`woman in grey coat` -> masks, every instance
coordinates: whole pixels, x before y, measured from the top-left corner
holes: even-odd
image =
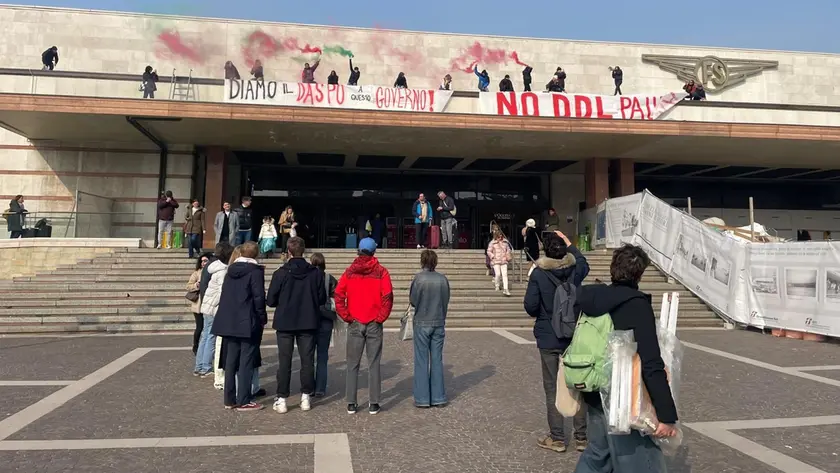
[[[413,323],[414,335],[414,377],[413,390],[415,406],[419,408],[442,407],[447,403],[444,384],[442,352],[445,338],[445,322],[450,296],[449,280],[442,274],[435,271],[438,261],[436,252],[426,249],[421,254],[421,265],[423,269],[415,275],[410,288],[410,301],[415,310]]]

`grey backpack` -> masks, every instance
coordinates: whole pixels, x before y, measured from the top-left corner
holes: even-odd
[[[555,286],[553,305],[551,312],[551,324],[556,336],[561,339],[570,339],[573,337],[577,320],[577,315],[574,309],[576,303],[577,287],[568,280],[561,281],[554,276],[550,271],[543,271]]]

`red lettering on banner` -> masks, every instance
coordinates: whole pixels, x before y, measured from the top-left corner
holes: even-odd
[[[553,105],[554,113],[555,117],[567,117],[571,116],[571,106],[570,102],[566,96],[561,94],[552,94],[553,101]],[[560,102],[563,102],[563,113],[561,113],[559,108]]]
[[[630,118],[632,119],[636,118],[636,114],[638,111],[639,118],[642,119],[644,118],[644,112],[643,112],[641,104],[638,98],[634,97],[633,100],[633,104],[631,113]]]
[[[631,99],[627,97],[621,97],[620,100],[620,107],[621,115],[622,119],[627,119],[627,110],[631,107],[632,103]]]
[[[591,118],[592,114],[592,104],[589,98],[584,96],[576,95],[575,98],[575,116],[578,118]]]
[[[608,114],[604,113],[603,102],[603,101],[602,97],[596,97],[597,118],[600,119],[612,119],[614,118],[612,114]]]
[[[647,113],[646,119],[650,120],[651,118],[652,120],[652,114],[651,109],[650,98],[646,96],[645,101]]]
[[[522,116],[540,116],[539,103],[539,98],[535,93],[531,92],[527,92],[520,95],[521,104]]]
[[[378,87],[374,95],[374,102],[377,108],[382,109],[401,109],[415,111],[424,111],[428,108],[429,111],[433,111],[434,103],[434,92],[428,90],[394,89]]]
[[[497,115],[511,115],[515,116],[519,115],[516,100],[516,95],[514,92],[506,93],[499,92],[496,94],[497,102]]]
[[[326,93],[327,103],[332,104],[343,105],[345,100],[345,90],[344,86],[340,85],[333,84],[331,85],[327,85]]]

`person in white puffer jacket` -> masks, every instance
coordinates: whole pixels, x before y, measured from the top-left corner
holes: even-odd
[[[194,375],[204,378],[213,375],[219,364],[213,359],[218,355],[216,336],[210,332],[220,300],[223,281],[226,275],[228,263],[233,249],[229,246],[225,245],[220,252],[215,255],[217,259],[207,266],[207,270],[210,275],[210,280],[201,302],[201,312],[204,316],[204,325],[196,357]]]

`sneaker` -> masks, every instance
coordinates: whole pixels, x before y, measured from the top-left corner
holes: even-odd
[[[575,443],[575,448],[578,452],[582,452],[586,450],[588,443],[587,439],[581,440],[577,440],[576,438]]]
[[[215,375],[216,374],[212,371],[208,371],[210,372],[200,373],[199,372],[199,377],[203,379],[206,378],[210,377]]]
[[[371,403],[369,407],[369,412],[371,415],[375,415],[379,413],[381,409],[379,404],[375,403]]]
[[[226,410],[233,410],[237,408],[239,406],[233,405],[225,405],[224,408]]]
[[[416,249],[417,248],[418,249],[422,249],[422,246],[421,245],[417,245]]]
[[[311,408],[310,395],[308,394],[302,393],[301,396],[300,407],[302,411],[309,411]]]
[[[545,449],[551,450],[555,452],[560,453],[566,452],[566,446],[564,441],[560,440],[555,440],[548,436],[538,441],[538,446]]]
[[[321,398],[325,397],[325,393],[323,392],[315,392],[313,395],[314,398]]]
[[[276,412],[282,414],[287,413],[288,409],[285,398],[278,398],[273,405],[272,409]]]
[[[233,408],[238,412],[245,412],[258,411],[264,409],[264,405],[254,402],[250,402],[250,403],[240,406]]]
[[[504,296],[510,297],[511,295],[511,293],[507,290],[503,292]]]
[[[497,290],[497,292],[500,291],[500,287],[498,286],[494,286],[496,292]]]
[[[253,394],[254,397],[262,397],[266,396],[267,393],[265,389],[261,388],[254,393]]]
[[[193,376],[197,377],[201,375],[200,374],[199,371],[194,371],[193,374]]]
[[[356,414],[358,408],[357,404],[353,403],[347,405],[347,413],[353,415],[351,414]]]

